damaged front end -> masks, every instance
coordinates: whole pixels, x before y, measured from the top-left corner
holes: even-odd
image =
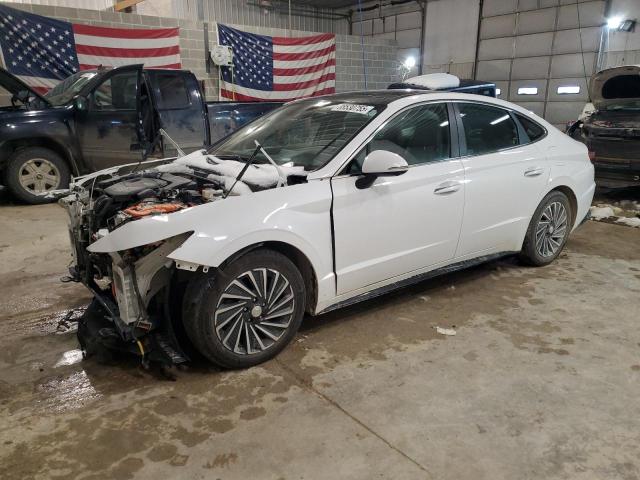
[[[95,299],[79,323],[78,336],[83,350],[88,354],[101,353],[105,350],[120,350],[140,355],[144,363],[152,361],[167,365],[179,364],[189,360],[183,349],[185,342],[182,332],[182,298],[187,278],[199,265],[177,263],[169,257],[194,233],[195,228],[158,236],[150,241],[145,222],[141,222],[134,238],[127,236],[129,245],[124,248],[95,248],[96,242],[108,243],[110,235],[124,226],[145,219],[153,219],[164,225],[170,216],[186,212],[204,204],[221,201],[229,195],[244,195],[282,185],[283,171],[269,164],[251,165],[235,159],[222,159],[200,151],[151,168],[120,174],[115,168],[75,179],[68,194],[58,201],[68,212],[73,261],[65,281],[80,282],[92,291]],[[285,184],[305,182],[303,169],[285,169]]]

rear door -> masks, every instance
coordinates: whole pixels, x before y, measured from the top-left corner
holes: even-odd
[[[377,283],[396,277],[410,276],[412,272],[434,265],[445,263],[453,258],[458,240],[464,205],[464,179],[462,165],[457,156],[457,142],[452,140],[449,122],[451,112],[446,103],[430,103],[409,108],[401,112],[386,123],[360,151],[342,174],[332,178],[336,273],[338,294],[365,288],[374,288]],[[410,165],[408,171],[398,176],[380,176],[368,188],[358,188],[357,180],[362,177],[360,169],[365,156],[375,150],[391,151],[402,156]]]
[[[142,65],[134,65],[115,69],[105,74],[89,92],[87,98],[86,109],[76,112],[76,122],[79,142],[87,165],[92,171],[141,160],[141,153],[139,146],[142,133],[140,124],[139,105],[140,86],[142,78]]]
[[[550,174],[550,167],[546,159],[546,152],[541,151],[535,142],[529,141],[526,131],[516,119],[515,114],[498,106],[472,102],[457,102],[456,108],[460,137],[462,161],[465,172],[465,209],[460,241],[455,257],[474,256],[515,249],[523,237],[531,217],[540,200]]]
[[[187,153],[203,147],[208,141],[208,130],[205,106],[198,83],[194,76],[186,72],[166,70],[149,70],[148,74],[150,79],[161,126],[182,149]],[[165,141],[165,147],[170,146]]]

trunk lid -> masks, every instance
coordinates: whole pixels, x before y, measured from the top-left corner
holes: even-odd
[[[592,102],[597,110],[610,108],[619,105],[633,104],[640,105],[640,65],[628,65],[604,70],[596,73],[591,78],[589,91]]]

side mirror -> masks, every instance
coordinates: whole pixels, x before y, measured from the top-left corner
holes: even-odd
[[[79,111],[83,111],[87,110],[87,101],[86,97],[80,96],[79,96],[75,98],[74,103],[75,108]]]
[[[404,158],[397,154],[386,150],[375,150],[367,155],[362,166],[362,173],[366,175],[374,175],[378,176],[389,175],[398,175],[407,171],[409,167],[408,164]]]
[[[375,150],[367,155],[363,163],[362,168],[363,177],[359,178],[356,182],[356,187],[360,189],[367,188],[372,185],[375,180],[378,176],[393,176],[405,173],[409,168],[408,164],[404,158],[397,154],[386,150]]]

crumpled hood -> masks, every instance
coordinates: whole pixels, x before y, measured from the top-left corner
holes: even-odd
[[[166,164],[156,167],[158,171],[178,174],[183,173],[191,173],[195,170],[209,172],[208,177],[212,180],[217,180],[225,184],[229,189],[244,166],[244,162],[233,160],[223,160],[203,150],[198,150]],[[249,193],[255,189],[263,189],[275,187],[280,179],[280,172],[286,178],[292,175],[305,175],[305,169],[300,166],[282,166],[278,169],[270,164],[251,164],[243,176],[241,181],[234,188],[234,193]]]
[[[620,101],[640,101],[640,65],[628,65],[605,70],[595,73],[591,78],[589,91],[592,102],[597,109],[601,109],[612,103],[620,103]]]

